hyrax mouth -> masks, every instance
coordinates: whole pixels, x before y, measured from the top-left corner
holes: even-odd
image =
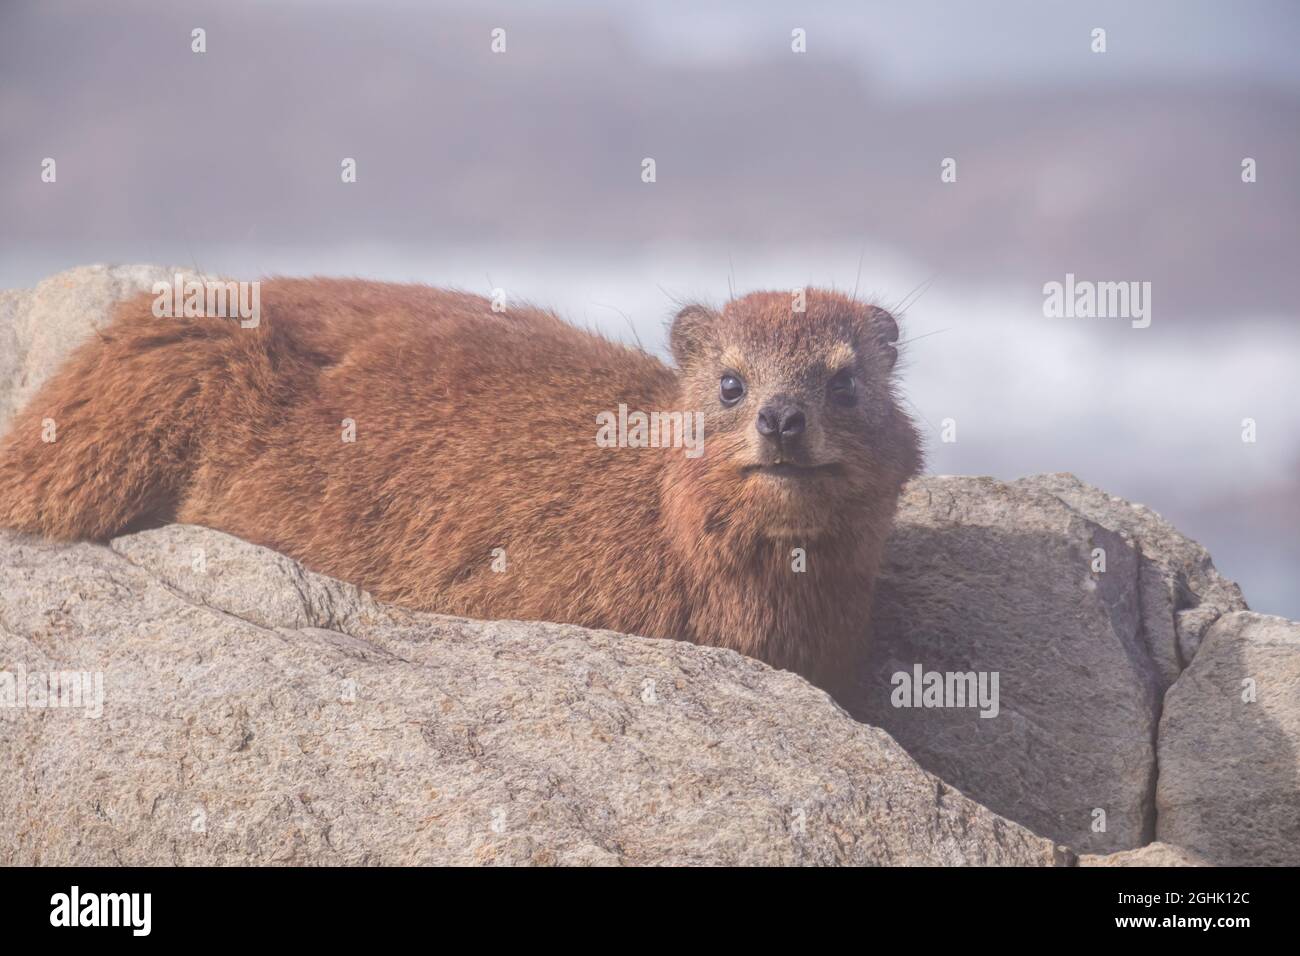
[[[754,464],[743,466],[741,472],[747,475],[762,475],[783,478],[799,479],[835,476],[843,473],[843,467],[838,463],[829,463],[814,465],[806,465],[787,462],[770,464]]]

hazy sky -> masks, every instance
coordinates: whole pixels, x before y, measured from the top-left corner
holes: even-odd
[[[896,94],[934,95],[973,84],[1006,85],[1069,84],[1090,53],[1077,40],[1098,26],[1107,29],[1109,45],[1108,69],[1119,81],[1145,77],[1169,82],[1255,79],[1292,85],[1300,84],[1300,57],[1296,57],[1296,40],[1300,32],[1300,4],[1287,0],[920,0],[885,2],[842,0],[814,3],[762,0],[739,3],[716,3],[673,0],[655,4],[562,0],[558,6],[594,11],[615,11],[635,26],[630,33],[645,50],[665,59],[717,61],[783,53],[787,25],[807,28],[810,43],[822,44],[857,62],[868,76]]]

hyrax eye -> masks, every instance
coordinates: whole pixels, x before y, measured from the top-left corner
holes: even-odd
[[[828,384],[828,389],[831,399],[842,405],[852,405],[857,399],[857,380],[850,370],[843,370],[833,375]]]
[[[723,376],[720,381],[720,399],[723,405],[730,406],[737,404],[745,394],[745,385],[738,376],[729,373]]]

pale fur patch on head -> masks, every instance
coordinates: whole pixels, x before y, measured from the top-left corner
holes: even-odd
[[[743,353],[734,346],[727,346],[721,353],[719,359],[722,366],[726,368],[741,372],[745,371],[745,361]]]
[[[849,343],[839,342],[832,346],[826,354],[824,360],[826,368],[833,372],[852,365],[857,354],[854,349]]]

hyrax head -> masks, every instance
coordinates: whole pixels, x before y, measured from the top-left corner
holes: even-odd
[[[691,470],[697,493],[717,499],[709,508],[711,519],[773,537],[817,535],[862,515],[868,499],[895,493],[904,476],[899,469],[914,469],[918,456],[915,433],[896,405],[891,378],[897,359],[898,324],[884,310],[833,292],[808,290],[803,294],[761,291],[730,302],[720,311],[689,305],[677,315],[671,330],[671,346],[679,371],[682,407],[704,413],[704,454]]]

